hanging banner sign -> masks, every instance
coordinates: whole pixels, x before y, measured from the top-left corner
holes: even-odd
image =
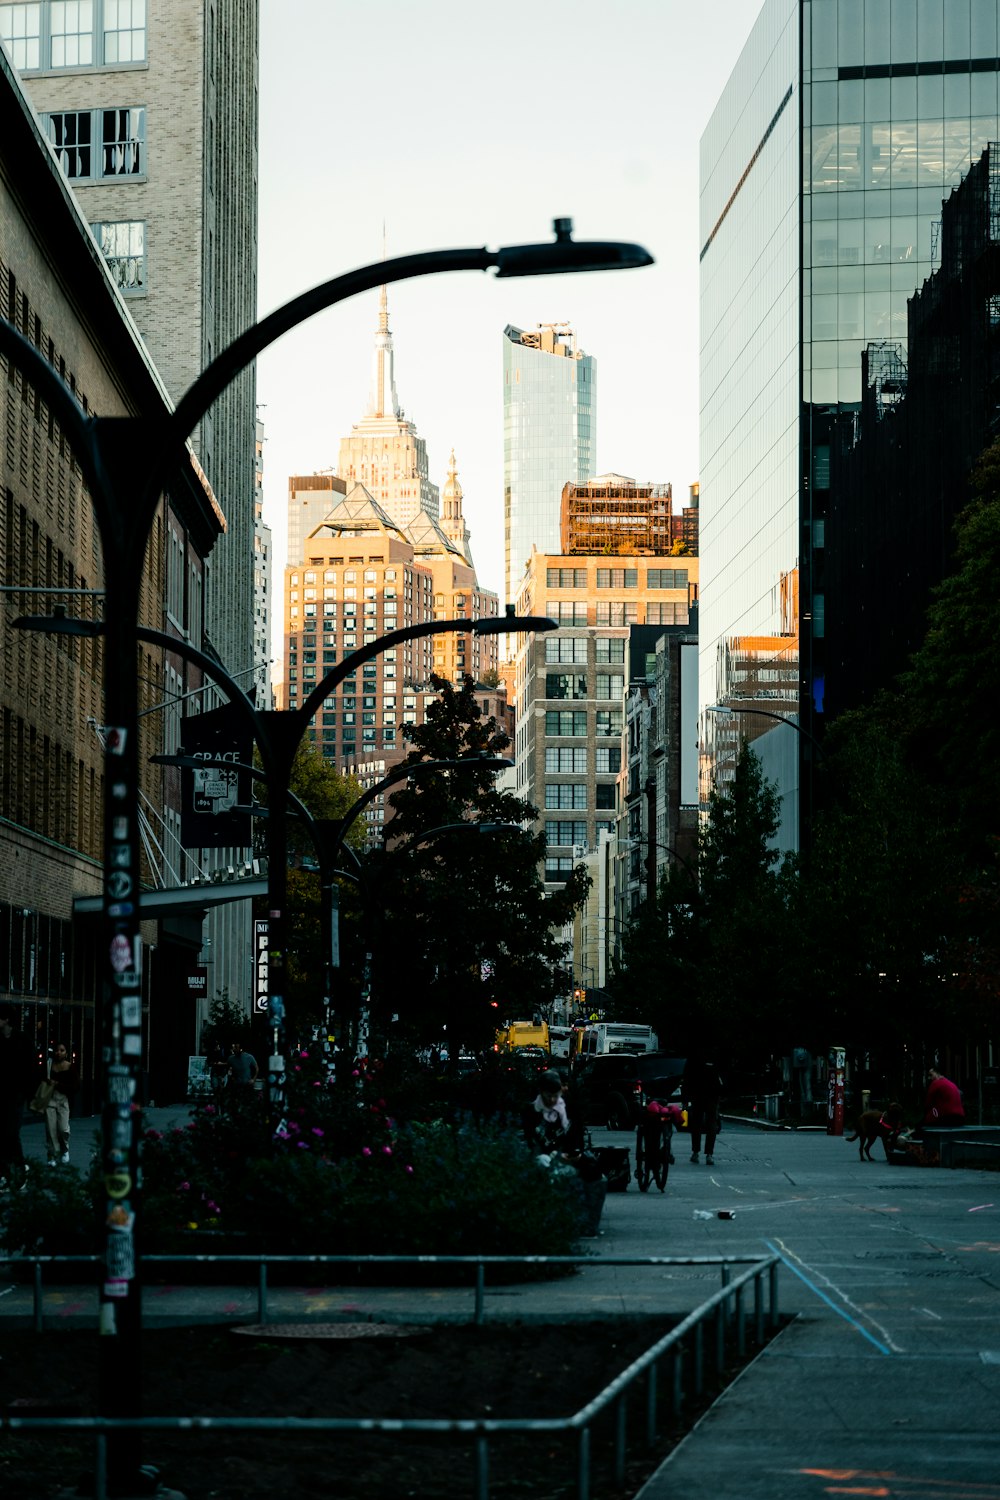
[[[182,769],[181,843],[186,848],[248,847],[252,840],[250,815],[234,809],[250,805],[252,777],[236,770],[236,764],[251,765],[253,752],[252,733],[243,716],[229,703],[219,708],[183,719],[181,731],[181,753],[206,761],[204,769]]]
[[[254,919],[254,996],[253,1009],[255,1014],[267,1014],[269,1009],[268,998],[269,974],[269,948],[268,919]]]

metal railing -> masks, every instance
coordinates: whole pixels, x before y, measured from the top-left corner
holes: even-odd
[[[721,1287],[573,1414],[564,1418],[452,1419],[242,1417],[148,1417],[136,1418],[0,1416],[0,1431],[86,1433],[96,1440],[94,1500],[107,1500],[107,1434],[126,1431],[186,1432],[254,1431],[259,1433],[430,1434],[472,1439],[475,1457],[474,1500],[488,1500],[490,1440],[508,1434],[576,1435],[576,1500],[591,1500],[591,1439],[594,1422],[612,1407],[614,1416],[613,1465],[615,1484],[624,1485],[628,1443],[628,1396],[636,1382],[645,1376],[644,1439],[648,1447],[656,1442],[659,1401],[659,1368],[662,1361],[671,1360],[670,1404],[673,1417],[680,1416],[685,1395],[684,1360],[690,1355],[690,1388],[696,1398],[704,1393],[707,1359],[713,1358],[717,1377],[725,1370],[727,1340],[734,1343],[738,1359],[746,1356],[748,1315],[744,1292],[753,1286],[752,1324],[755,1343],[763,1346],[766,1328],[776,1330],[779,1316],[777,1276],[780,1256],[639,1257],[533,1256],[435,1256],[149,1255],[144,1263],[223,1263],[258,1267],[258,1312],[262,1323],[267,1321],[267,1268],[269,1264],[340,1264],[366,1268],[386,1265],[467,1266],[475,1269],[474,1323],[484,1324],[485,1271],[488,1266],[632,1266],[637,1267],[719,1265]],[[96,1263],[97,1256],[29,1256],[8,1257],[1,1264],[27,1263],[33,1266],[35,1294],[34,1327],[42,1331],[41,1266],[53,1263]],[[734,1278],[732,1267],[745,1264],[748,1268]]]

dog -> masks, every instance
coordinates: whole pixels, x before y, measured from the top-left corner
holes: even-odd
[[[861,1114],[858,1120],[855,1134],[846,1138],[850,1143],[859,1139],[859,1159],[873,1161],[871,1149],[878,1139],[882,1139],[887,1161],[891,1159],[892,1151],[903,1128],[903,1118],[901,1106],[894,1102],[888,1105],[884,1111],[869,1110]]]

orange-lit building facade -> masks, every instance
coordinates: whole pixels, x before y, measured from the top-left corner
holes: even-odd
[[[465,617],[471,622],[498,614],[497,594],[478,588],[474,569],[433,518],[421,512],[408,527],[399,526],[360,483],[343,495],[331,490],[332,510],[303,541],[303,562],[289,562],[285,575],[285,708],[301,705],[318,682],[349,653],[399,628],[447,618]],[[423,720],[426,703],[435,696],[429,686],[432,673],[457,683],[468,673],[477,683],[497,670],[497,637],[478,638],[470,630],[425,637],[387,650],[355,671],[326,701],[309,732],[326,758],[365,781],[376,780],[407,753],[401,726]]]

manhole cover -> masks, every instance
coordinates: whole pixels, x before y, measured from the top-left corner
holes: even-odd
[[[231,1332],[269,1340],[322,1339],[352,1340],[376,1338],[407,1338],[431,1333],[430,1326],[392,1324],[365,1322],[307,1322],[303,1323],[274,1323],[234,1327]]]

